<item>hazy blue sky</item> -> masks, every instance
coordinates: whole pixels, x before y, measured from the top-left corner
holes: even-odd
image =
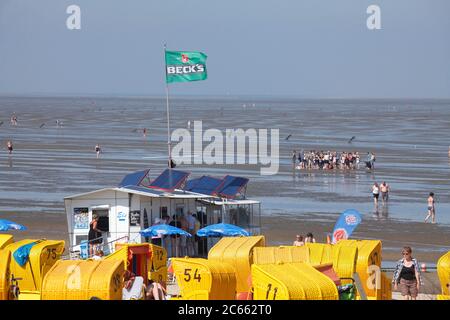
[[[76,94],[165,95],[163,43],[167,43],[169,49],[201,51],[208,55],[208,80],[194,83],[177,83],[170,86],[173,94],[243,95],[284,95],[310,97],[377,97],[382,98],[401,97],[450,98],[450,0],[229,0],[225,1],[203,0],[0,0],[0,94]],[[67,30],[66,25],[66,9],[71,3],[81,6],[81,30]],[[372,4],[380,5],[382,29],[373,31],[366,29],[367,7]]]

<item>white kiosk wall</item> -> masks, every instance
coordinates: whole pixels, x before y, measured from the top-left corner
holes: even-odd
[[[81,240],[87,240],[89,229],[89,225],[92,220],[92,214],[97,210],[104,215],[106,209],[109,214],[109,229],[104,240],[104,243],[112,241],[120,237],[127,236],[129,224],[128,219],[129,212],[128,201],[128,193],[119,192],[114,190],[104,190],[80,196],[75,199],[65,199],[66,210],[71,246],[78,245]]]

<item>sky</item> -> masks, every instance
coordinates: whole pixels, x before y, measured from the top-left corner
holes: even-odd
[[[170,50],[202,51],[207,55],[208,80],[204,81],[170,84],[170,91],[172,95],[269,96],[285,96],[314,98],[450,98],[450,1],[446,0],[209,0],[69,0],[0,0],[0,95],[131,95],[140,96],[165,95],[164,42]],[[68,5],[77,4],[81,9],[81,30],[69,30],[66,25]],[[381,10],[381,30],[369,30],[365,22],[370,15],[366,11],[369,5],[378,5]]]

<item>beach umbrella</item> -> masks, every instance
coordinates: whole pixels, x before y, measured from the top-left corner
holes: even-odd
[[[140,231],[140,234],[145,237],[156,237],[160,235],[182,235],[190,237],[192,236],[191,234],[179,228],[170,225],[164,224],[158,224],[145,229]]]
[[[24,226],[8,220],[2,219],[0,219],[0,231],[17,230],[25,230],[28,229]]]
[[[232,224],[218,223],[220,224],[215,224],[207,226],[197,231],[197,235],[201,237],[210,237],[233,236],[250,236],[250,233],[244,229]]]

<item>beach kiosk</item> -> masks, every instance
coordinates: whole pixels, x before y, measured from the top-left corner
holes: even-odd
[[[82,258],[86,258],[89,228],[94,214],[99,217],[97,228],[102,231],[102,242],[100,246],[105,254],[113,252],[116,243],[135,243],[148,242],[152,240],[141,237],[140,231],[154,224],[161,223],[170,219],[176,220],[190,212],[195,213],[201,223],[201,227],[218,222],[227,222],[236,224],[250,230],[254,233],[259,233],[260,221],[260,202],[247,200],[243,197],[248,179],[238,177],[226,176],[222,179],[211,178],[219,182],[211,191],[212,186],[208,185],[208,190],[202,189],[204,184],[199,184],[199,179],[204,183],[206,178],[202,177],[198,179],[188,180],[189,172],[171,169],[166,169],[155,178],[151,178],[150,169],[127,174],[117,187],[106,188],[70,196],[64,198],[71,252],[80,252]]]

